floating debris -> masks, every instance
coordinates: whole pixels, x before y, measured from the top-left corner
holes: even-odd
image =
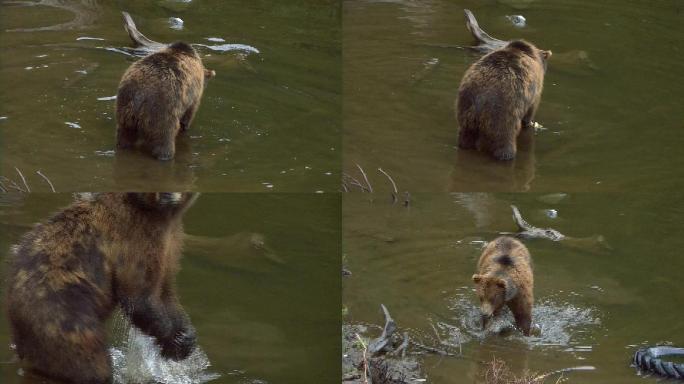
[[[77,129],[81,129],[81,127],[78,123],[70,122],[65,122],[65,124],[69,126],[71,128]]]
[[[97,156],[112,157],[114,157],[116,152],[113,150],[98,150],[94,152]]]
[[[550,218],[554,219],[558,217],[558,213],[557,210],[553,209],[547,209],[545,212],[546,216]]]
[[[201,46],[209,49],[215,51],[225,52],[230,51],[242,51],[252,53],[261,53],[257,48],[247,45],[243,44],[229,44],[217,45],[195,44],[191,44],[197,46]]]
[[[520,15],[506,15],[506,17],[515,27],[522,28],[526,26],[526,20],[524,16]]]
[[[5,120],[9,118],[6,116],[0,116],[0,121],[3,120]]]
[[[184,26],[184,21],[181,19],[176,17],[172,17],[168,19],[168,23],[169,23],[171,29],[178,30],[182,30]]]
[[[103,38],[92,37],[82,36],[84,37],[79,37],[76,39],[77,41],[86,40],[92,40],[103,41],[107,40]]]
[[[211,42],[225,42],[225,39],[217,37],[208,37],[204,39]]]
[[[77,70],[73,72],[78,73],[80,73],[85,75],[89,73],[85,70]]]
[[[114,96],[102,97],[97,98],[98,101],[105,101],[116,100],[117,96],[115,94]]]

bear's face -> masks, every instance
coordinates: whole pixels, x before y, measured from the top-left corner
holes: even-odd
[[[482,322],[483,328],[486,328],[491,318],[499,313],[505,304],[507,293],[507,284],[505,280],[498,277],[495,277],[475,274],[472,278],[476,286],[476,292],[480,302],[480,310],[482,318]]]

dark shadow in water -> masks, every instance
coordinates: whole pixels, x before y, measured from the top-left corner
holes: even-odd
[[[137,191],[184,191],[195,190],[196,177],[193,170],[195,166],[189,138],[182,135],[176,139],[176,153],[174,159],[167,161],[160,161],[151,156],[136,149],[126,150],[117,150],[113,168],[114,182],[118,190]]]
[[[530,190],[531,184],[535,177],[536,171],[536,159],[534,151],[534,129],[525,129],[520,134],[517,141],[517,153],[515,159],[511,161],[498,161],[485,153],[474,150],[458,150],[456,158],[456,164],[452,170],[449,185],[449,190],[462,192],[479,191],[497,192],[501,191],[512,192],[524,192]]]

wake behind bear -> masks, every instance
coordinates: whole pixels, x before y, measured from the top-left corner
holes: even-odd
[[[138,147],[160,160],[171,160],[175,154],[175,141],[178,134],[188,129],[199,106],[207,78],[215,76],[215,72],[204,68],[200,57],[193,47],[183,42],[176,42],[161,51],[149,55],[131,65],[124,74],[119,85],[116,102],[117,130],[117,148],[124,149]]]
[[[179,267],[183,233],[182,216],[198,196],[194,193],[104,193],[78,200],[28,232],[12,250],[6,293],[7,312],[17,353],[25,367],[39,374],[70,383],[110,383],[112,379],[111,363],[106,343],[106,321],[116,307],[120,307],[136,327],[156,339],[163,357],[178,360],[184,359],[194,350],[196,343],[195,331],[175,294],[174,280]]]
[[[521,130],[532,126],[537,109],[540,103],[547,60],[551,55],[551,51],[544,51],[523,40],[517,40],[511,42],[503,48],[494,51],[482,57],[468,68],[464,75],[460,86],[456,105],[457,119],[460,126],[458,144],[461,149],[476,149],[488,153],[498,160],[514,160],[517,150],[516,140]]]

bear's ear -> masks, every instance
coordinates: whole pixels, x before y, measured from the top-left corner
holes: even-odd
[[[539,52],[541,53],[541,54],[544,59],[544,60],[548,60],[552,55],[552,51],[550,50],[543,50]]]
[[[482,278],[482,276],[477,274],[474,274],[472,277],[473,282],[477,284],[479,284],[481,282]]]
[[[498,278],[495,282],[497,286],[505,290],[506,290],[507,286],[508,285],[506,280]]]

